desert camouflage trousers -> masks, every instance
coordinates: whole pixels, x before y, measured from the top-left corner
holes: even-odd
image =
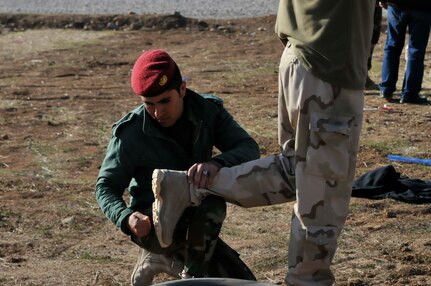
[[[290,236],[288,259],[289,268],[286,278],[287,285],[330,285],[335,281],[330,266],[336,250],[338,238],[347,216],[355,170],[357,153],[362,122],[364,99],[362,90],[347,90],[332,85],[317,78],[302,67],[290,48],[286,46],[281,59],[279,73],[279,101],[278,105],[279,121],[279,143],[285,156],[294,157],[297,200],[294,207]]]
[[[332,285],[335,279],[330,268],[337,246],[337,240],[347,217],[362,122],[363,102],[363,91],[342,89],[318,79],[300,65],[299,60],[287,46],[280,61],[278,110],[279,118],[279,143],[282,149],[282,154],[248,162],[234,167],[221,169],[209,190],[191,189],[191,201],[197,204],[206,194],[215,194],[221,196],[228,202],[245,207],[263,206],[283,203],[295,200],[289,243],[287,285]]]

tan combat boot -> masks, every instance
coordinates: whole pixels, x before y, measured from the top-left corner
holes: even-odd
[[[177,278],[181,278],[180,274],[184,266],[184,265],[181,261],[174,259],[170,256],[166,255],[161,255],[152,253],[144,249],[140,248],[138,260],[131,277],[131,286],[144,286],[151,285],[153,280],[154,276],[160,273],[165,273],[173,277]]]
[[[153,190],[155,198],[155,202],[153,206],[153,216],[154,224],[157,236],[162,247],[168,247],[172,242],[172,236],[177,223],[183,212],[187,207],[200,204],[204,197],[211,194],[221,196],[228,202],[245,208],[272,205],[283,203],[295,200],[295,182],[293,169],[294,169],[291,159],[281,155],[276,156],[271,156],[261,159],[247,162],[233,167],[220,169],[210,189],[198,189],[187,183],[187,176],[185,171],[177,171],[157,169],[153,171]]]

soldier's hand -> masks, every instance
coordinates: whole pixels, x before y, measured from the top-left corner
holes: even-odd
[[[128,224],[129,230],[137,236],[139,237],[143,237],[147,236],[150,232],[151,228],[151,222],[149,217],[139,212],[134,212],[129,216],[128,220]]]
[[[217,175],[222,166],[217,163],[213,161],[202,163],[197,163],[190,167],[187,173],[188,179],[189,184],[193,184],[196,188],[209,188],[212,184],[216,175]]]

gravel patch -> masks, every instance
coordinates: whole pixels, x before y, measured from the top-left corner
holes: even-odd
[[[272,15],[275,15],[278,7],[278,0],[126,0],[122,1],[116,0],[0,0],[0,13],[18,13],[41,14],[126,14],[130,12],[134,12],[140,14],[172,14],[177,12],[186,17],[202,19],[230,19]]]

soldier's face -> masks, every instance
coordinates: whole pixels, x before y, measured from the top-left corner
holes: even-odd
[[[186,93],[186,84],[187,83],[183,82],[179,92],[175,89],[168,90],[161,94],[154,97],[141,97],[145,108],[152,118],[156,120],[162,127],[169,127],[175,124],[182,115],[184,107],[184,97]]]

